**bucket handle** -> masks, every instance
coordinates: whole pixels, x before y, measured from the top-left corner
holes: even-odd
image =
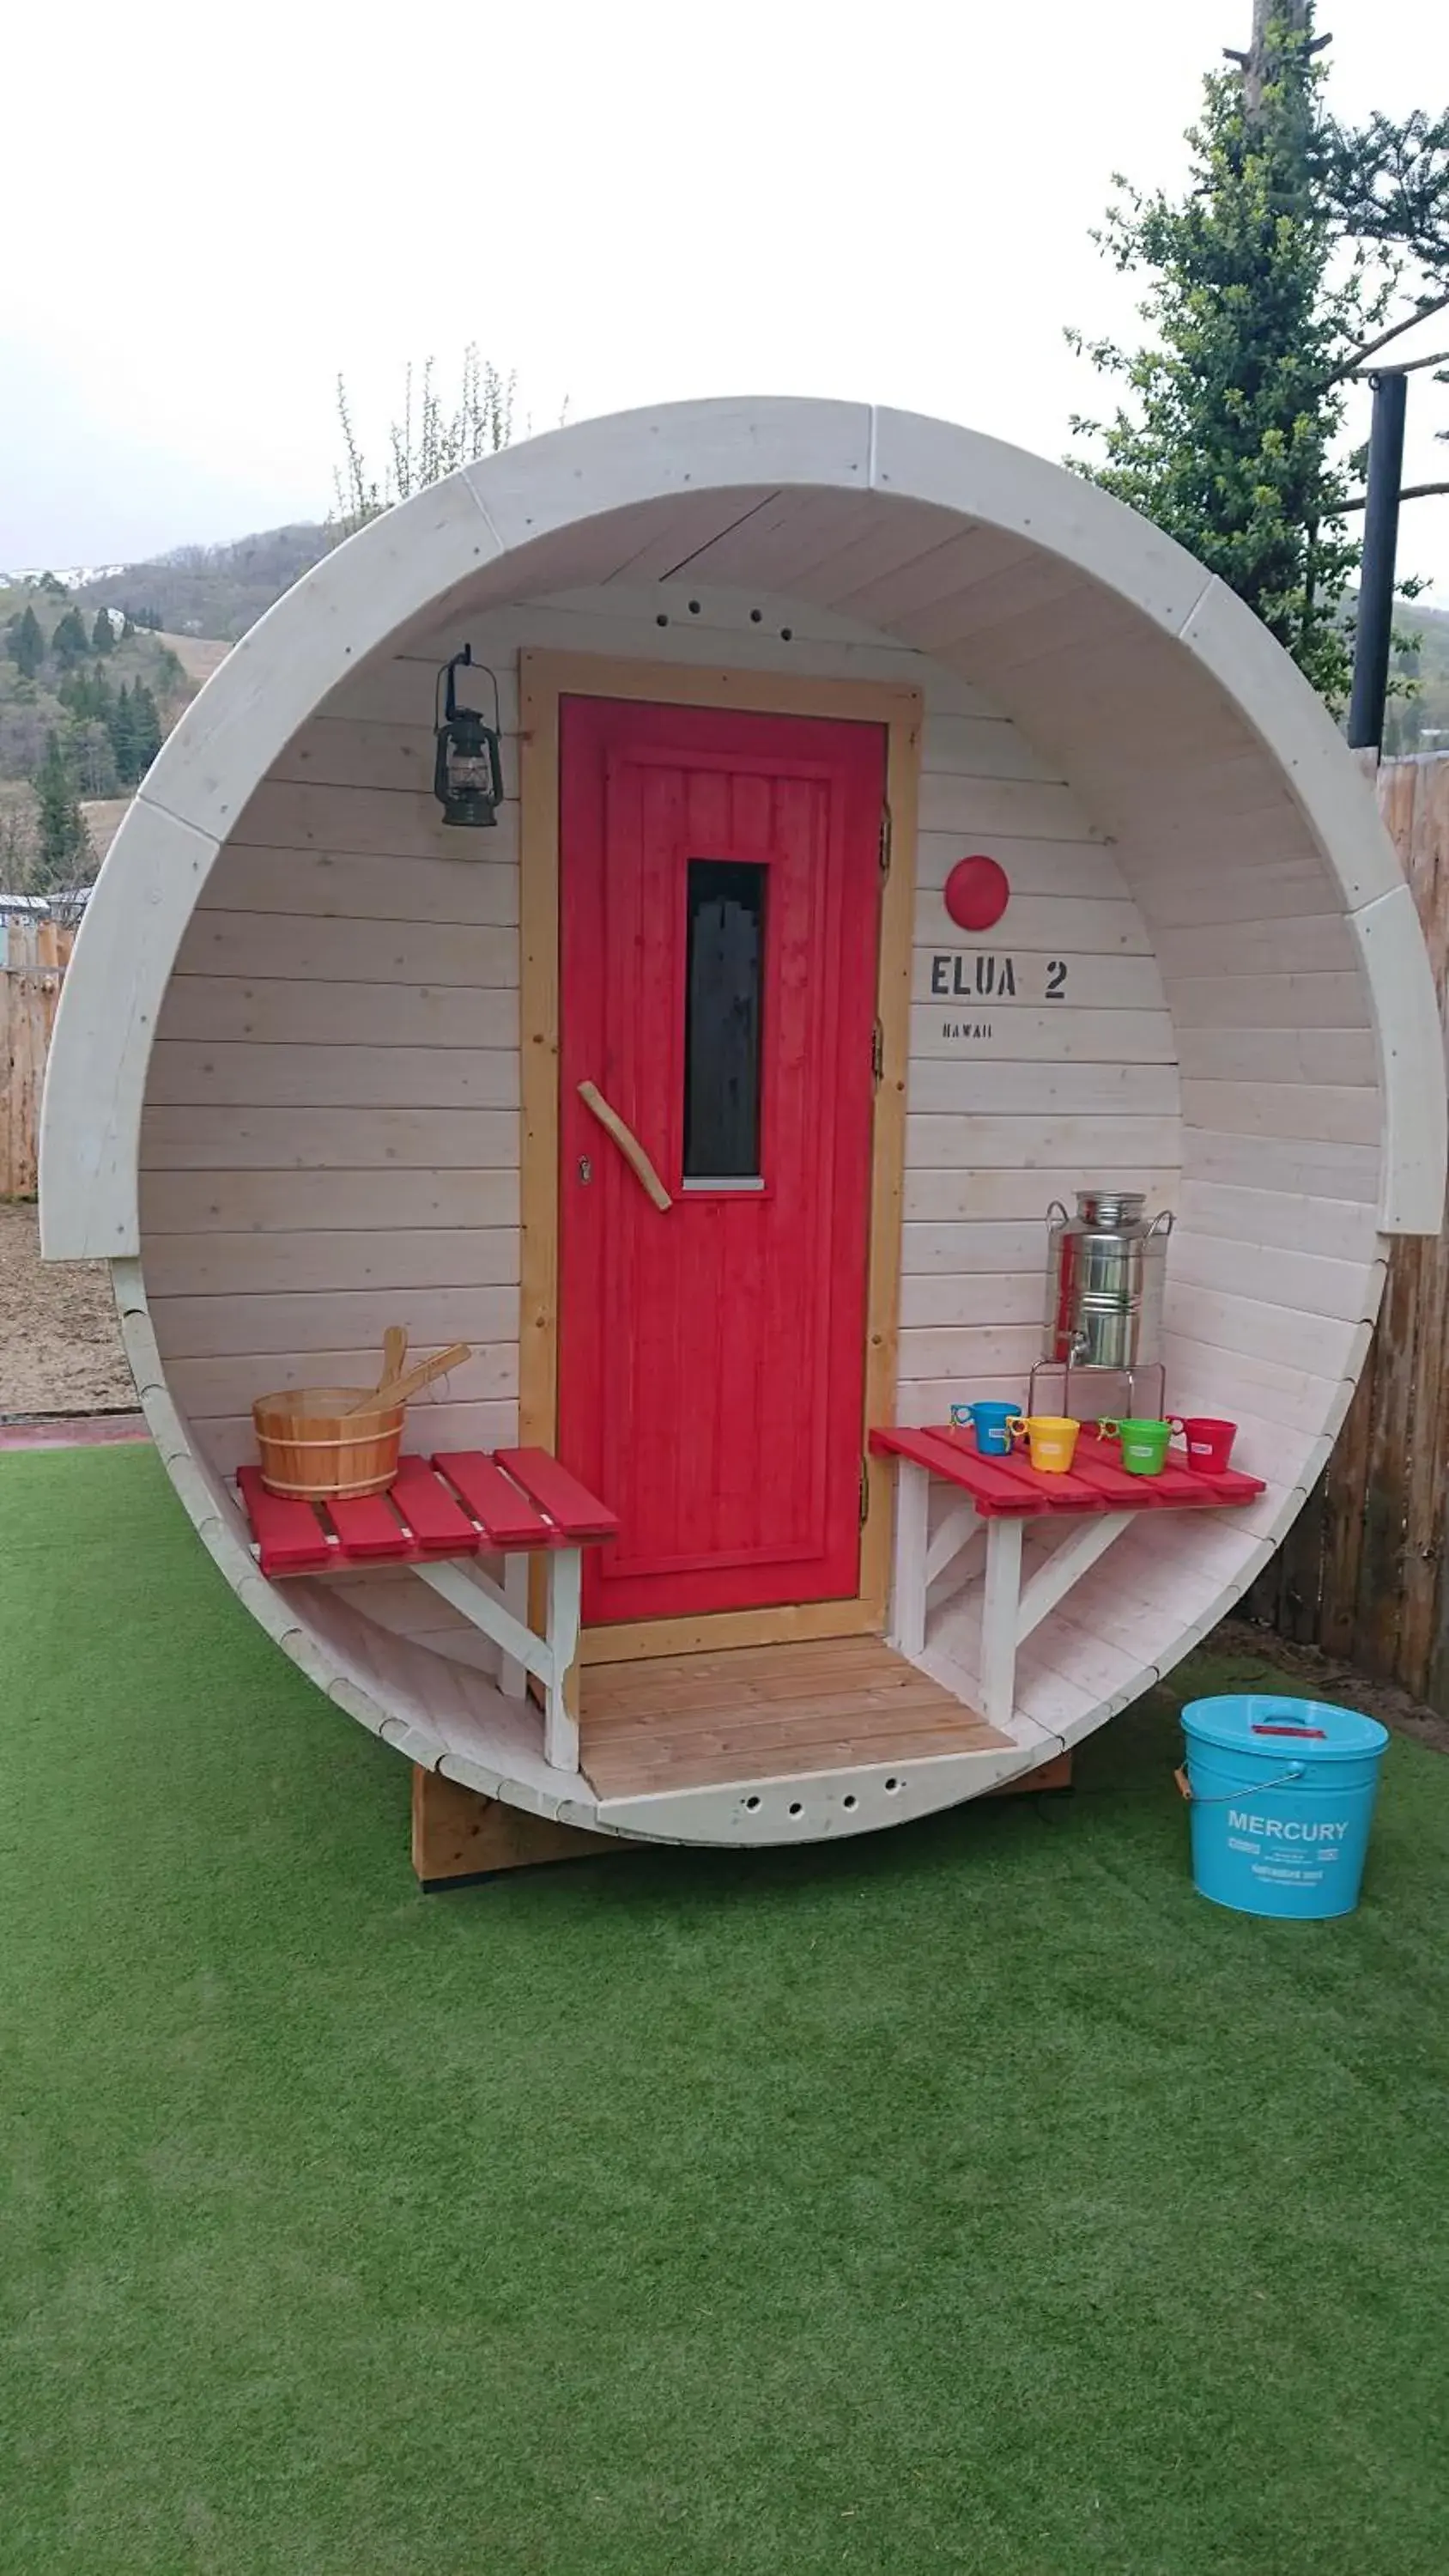
[[[1188,1778],[1185,1766],[1179,1764],[1174,1771],[1174,1778],[1182,1798],[1190,1803],[1209,1804],[1231,1803],[1249,1796],[1259,1796],[1280,1786],[1301,1780],[1305,1775],[1307,1765],[1299,1764],[1291,1766],[1277,1777],[1266,1782],[1250,1782],[1218,1798],[1195,1797]]]

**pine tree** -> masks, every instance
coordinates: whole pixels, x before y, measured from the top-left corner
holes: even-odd
[[[45,658],[45,639],[33,606],[28,604],[22,615],[12,620],[9,631],[9,651],[22,677],[28,680],[35,679]]]
[[[110,611],[103,607],[97,610],[91,637],[92,651],[99,656],[110,655],[114,649],[115,638]]]
[[[1180,540],[1249,603],[1330,702],[1343,696],[1349,663],[1343,600],[1359,554],[1345,515],[1354,460],[1340,449],[1348,380],[1371,354],[1448,300],[1442,259],[1449,122],[1375,120],[1360,136],[1337,127],[1325,112],[1312,0],[1255,0],[1253,43],[1236,70],[1207,78],[1203,119],[1189,134],[1192,178],[1181,202],[1139,194],[1124,180],[1098,241],[1117,269],[1149,280],[1142,311],[1154,338],[1134,354],[1069,333],[1072,344],[1127,388],[1128,402],[1106,423],[1077,418],[1072,427],[1098,444],[1078,468]]]
[[[1310,186],[1306,142],[1315,121],[1320,74],[1308,55],[1308,33],[1271,19],[1262,92],[1250,121],[1243,79],[1235,72],[1208,76],[1203,121],[1188,135],[1193,155],[1190,191],[1179,205],[1124,189],[1126,204],[1111,208],[1101,240],[1116,267],[1152,277],[1143,312],[1157,327],[1157,342],[1129,358],[1108,344],[1090,351],[1096,365],[1124,379],[1136,401],[1106,426],[1078,420],[1073,427],[1100,435],[1105,461],[1090,468],[1092,478],[1189,547],[1252,607],[1326,694],[1340,694],[1347,679],[1347,644],[1336,612],[1357,557],[1342,516],[1350,485],[1331,451],[1344,411],[1345,387],[1329,385],[1342,335],[1335,298],[1326,286],[1332,230]]]
[[[108,722],[120,784],[124,787],[134,786],[140,774],[137,764],[137,744],[132,697],[128,687],[123,683],[117,694],[108,718]]]
[[[60,670],[69,671],[89,656],[90,644],[84,621],[78,608],[72,605],[59,620],[51,635],[50,649],[52,658]]]
[[[46,752],[33,781],[37,803],[38,881],[42,887],[70,884],[85,876],[93,864],[93,852],[77,797],[74,778],[64,755],[58,734],[53,731],[48,735]]]
[[[138,678],[132,690],[132,719],[136,751],[138,781],[142,778],[161,749],[163,733],[157,702],[149,689]]]

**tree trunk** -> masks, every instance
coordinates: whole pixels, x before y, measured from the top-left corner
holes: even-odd
[[[1270,27],[1275,20],[1281,21],[1291,33],[1312,34],[1313,0],[1254,0],[1252,44],[1247,54],[1227,48],[1228,56],[1242,69],[1245,121],[1251,131],[1259,122]],[[1316,52],[1327,39],[1323,39],[1313,48]]]

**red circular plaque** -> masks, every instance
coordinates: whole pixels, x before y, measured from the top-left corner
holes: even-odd
[[[992,928],[1002,917],[1010,899],[1010,884],[1004,869],[991,857],[979,854],[964,857],[952,867],[944,889],[945,908],[953,924],[966,932],[981,932]]]

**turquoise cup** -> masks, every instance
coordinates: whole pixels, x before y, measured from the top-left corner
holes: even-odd
[[[989,1401],[962,1405],[952,1405],[951,1420],[954,1427],[964,1427],[968,1421],[973,1427],[978,1453],[988,1456],[1006,1456],[1011,1454],[1013,1443],[1009,1424],[1020,1417],[1020,1405],[1010,1402]]]

